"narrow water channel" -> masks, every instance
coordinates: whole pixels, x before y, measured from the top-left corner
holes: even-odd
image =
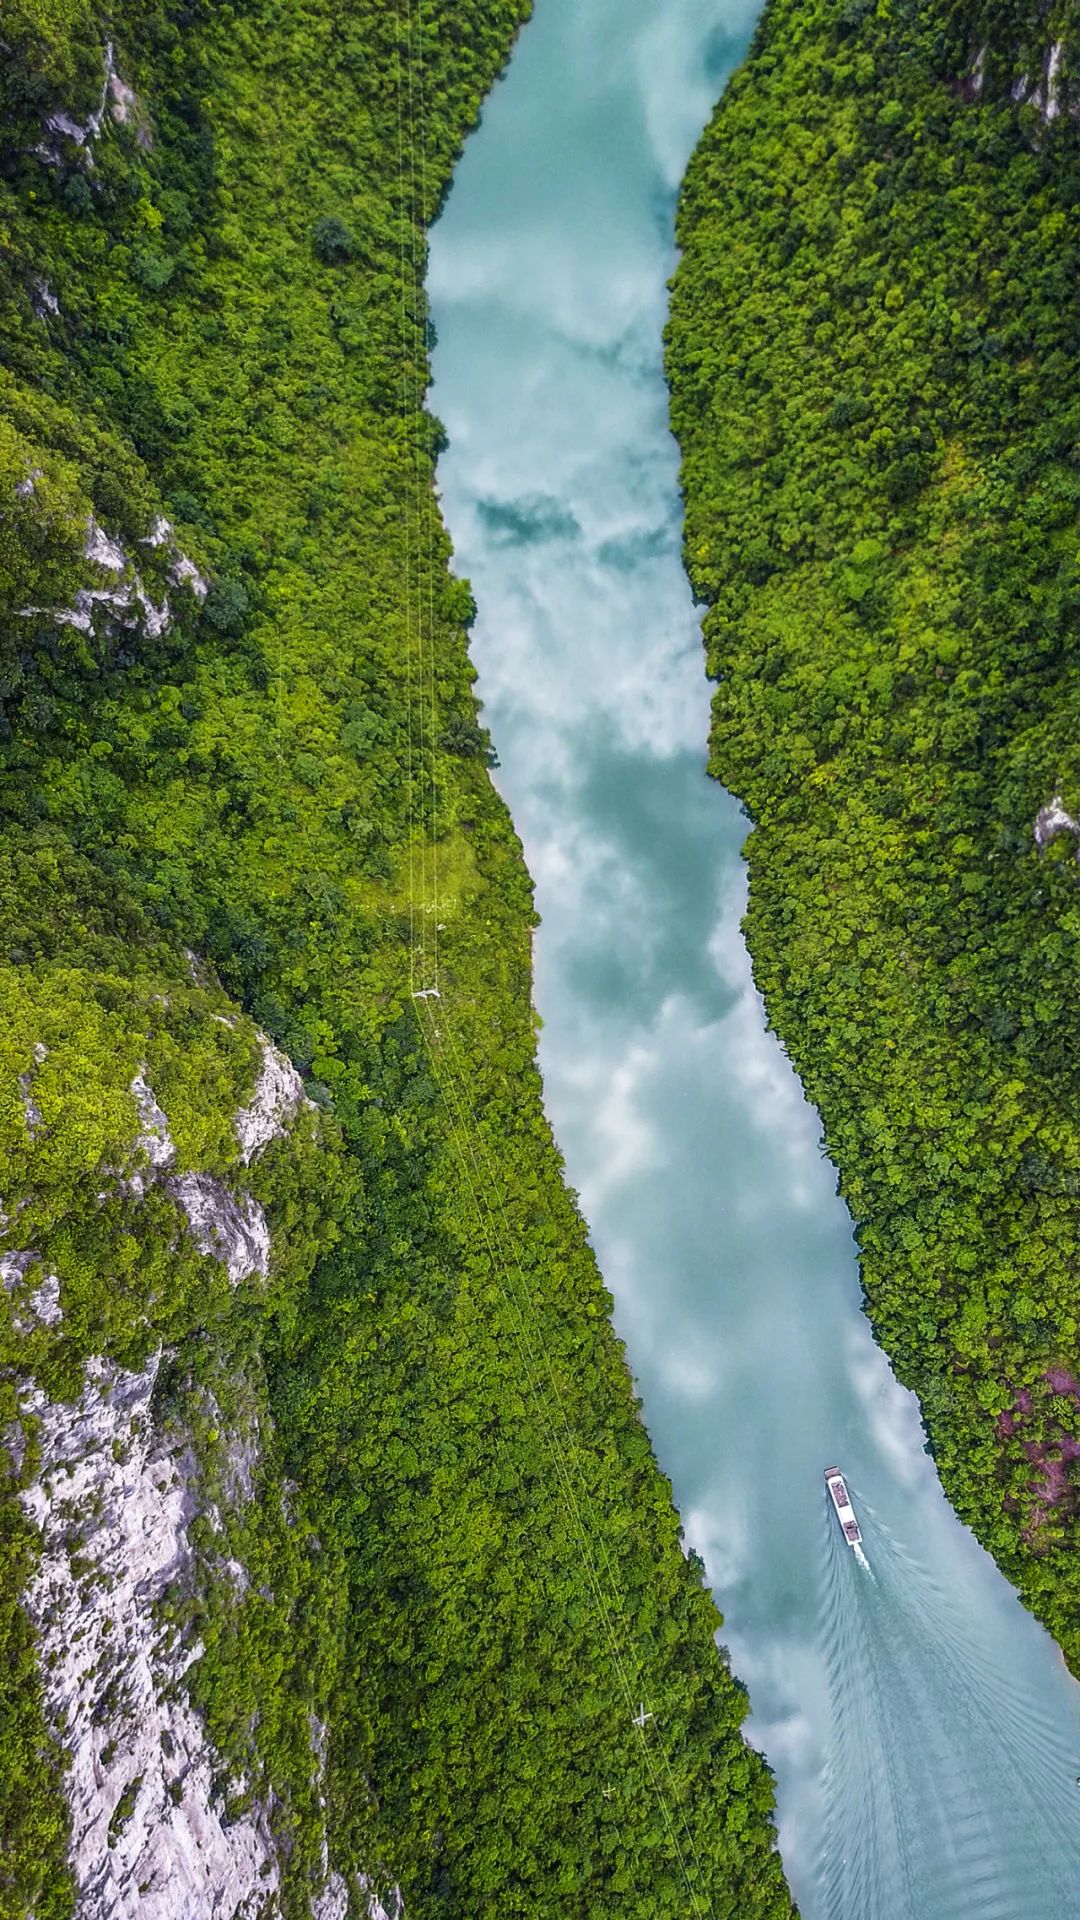
[[[692,145],[752,28],[754,10],[736,0],[536,0],[536,12],[468,147],[432,246],[430,281],[438,339],[432,403],[450,435],[439,478],[460,571],[470,577],[479,608],[473,651],[508,798],[539,890],[536,994],[548,1108],[610,1287],[656,1448],[727,1619],[724,1636],[754,1704],[748,1731],[777,1771],[781,1852],[806,1920],[1073,1920],[1080,1872],[1080,1697],[1057,1652],[943,1501],[911,1397],[898,1387],[862,1320],[850,1223],[819,1145],[819,1124],[763,1019],[738,928],[744,897],[741,809],[704,777],[708,706],[697,624],[680,564],[676,453],[667,431],[660,358],[675,189]],[[867,1568],[856,1563],[826,1511],[821,1469],[836,1461],[849,1475],[866,1535]]]

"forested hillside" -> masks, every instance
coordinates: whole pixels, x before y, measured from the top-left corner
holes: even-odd
[[[769,1],[751,51],[702,140],[682,191],[667,363],[686,500],[686,562],[704,614],[708,669],[715,681],[710,767],[750,812],[748,941],[769,1014],[816,1106],[858,1230],[869,1315],[901,1378],[918,1392],[946,1492],[1080,1669],[1080,970],[1080,717],[1077,427],[1080,422],[1077,250],[1080,54],[1075,4],[1028,9],[995,0]]]
[[[432,484],[439,425],[426,414],[425,236],[460,144],[527,11],[527,0],[367,0],[343,10],[324,0],[12,0],[0,28],[0,1424],[0,1915],[45,1920],[80,1913],[320,1915],[406,1912],[412,1920],[789,1915],[771,1820],[771,1779],[740,1736],[747,1701],[713,1644],[718,1623],[641,1425],[604,1290],[542,1113],[530,1000],[531,890],[470,689],[468,589],[452,580]]]

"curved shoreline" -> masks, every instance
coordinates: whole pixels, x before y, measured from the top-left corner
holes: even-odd
[[[818,1153],[819,1128],[765,1023],[740,937],[740,809],[700,779],[706,702],[696,624],[678,562],[679,504],[657,345],[671,257],[660,222],[697,129],[688,122],[720,24],[717,7],[620,14],[618,33],[603,3],[572,11],[547,0],[466,154],[433,247],[430,283],[438,334],[434,402],[449,431],[438,474],[460,568],[468,573],[479,611],[472,646],[507,797],[538,887],[537,992],[545,1099],[615,1302],[656,1449],[725,1615],[725,1637],[754,1704],[749,1730],[777,1770],[782,1856],[805,1914],[927,1914],[947,1886],[950,1915],[973,1916],[991,1887],[1004,1913],[1068,1916],[1074,1753],[1080,1734],[1075,1688],[1062,1688],[1056,1652],[943,1501],[910,1395],[897,1385],[863,1318],[849,1220]],[[833,1555],[819,1473],[835,1457],[851,1476],[877,1584]],[[833,1906],[818,1851],[828,1807],[829,1833],[882,1863],[884,1899],[865,1908]],[[1031,1769],[1029,1727],[1042,1729],[1044,1810],[1013,1804],[998,1767],[1001,1744],[1019,1740],[1016,1767]],[[847,1673],[874,1662],[873,1712],[831,1691],[829,1645]],[[938,1805],[953,1808],[954,1840],[939,1827]],[[951,1691],[958,1662],[970,1697]]]

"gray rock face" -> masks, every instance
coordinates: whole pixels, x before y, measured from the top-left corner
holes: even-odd
[[[1034,74],[1022,74],[1011,88],[1011,98],[1019,105],[1032,105],[1047,124],[1054,122],[1062,112],[1063,105],[1075,114],[1077,110],[1074,95],[1071,110],[1063,96],[1062,64],[1066,43],[1056,40],[1047,48],[1039,68]]]
[[[159,1169],[169,1164],[175,1155],[175,1147],[169,1131],[167,1117],[155,1097],[145,1078],[144,1071],[134,1075],[130,1085],[138,1109],[141,1125],[136,1140],[136,1147],[146,1153],[152,1167]]]
[[[225,1821],[214,1782],[221,1765],[185,1695],[182,1678],[201,1650],[179,1644],[154,1617],[155,1604],[192,1566],[186,1528],[194,1508],[192,1457],[171,1452],[154,1429],[150,1401],[160,1365],[159,1353],[138,1373],[99,1360],[88,1362],[83,1393],[75,1406],[52,1402],[35,1386],[25,1392],[22,1411],[39,1423],[41,1462],[37,1478],[21,1497],[26,1514],[42,1532],[42,1559],[24,1599],[39,1640],[47,1714],[71,1761],[65,1781],[72,1821],[70,1856],[78,1891],[78,1920],[188,1920],[211,1913],[219,1920],[254,1920],[279,1884],[278,1864],[262,1813]]]
[[[132,569],[122,545],[110,537],[91,514],[88,523],[84,551],[86,559],[101,570],[122,576],[114,586],[78,588],[71,607],[50,609],[33,606],[17,609],[17,617],[28,618],[45,615],[61,626],[68,625],[85,632],[94,631],[99,617],[114,620],[122,627],[141,626],[148,637],[157,638],[171,623],[171,613],[167,597],[157,606],[149,597],[137,572]]]
[[[236,1114],[233,1123],[245,1166],[273,1139],[284,1136],[295,1112],[301,1105],[312,1106],[304,1094],[301,1078],[290,1060],[262,1035],[263,1063],[251,1104]]]
[[[78,588],[70,607],[44,608],[34,605],[18,609],[16,618],[48,617],[59,626],[71,626],[83,632],[96,631],[99,621],[112,622],[124,628],[140,627],[148,638],[157,638],[171,625],[173,616],[167,596],[157,605],[151,598],[121,543],[111,537],[91,515],[88,522],[84,555],[91,564],[118,577],[114,585]],[[206,597],[207,583],[193,562],[175,547],[169,575],[174,585],[192,592],[198,600]],[[162,543],[152,534],[144,544],[156,546]],[[154,533],[168,522],[157,521]]]
[[[312,1920],[347,1920],[348,1908],[348,1889],[346,1881],[340,1874],[333,1873],[323,1891],[312,1903]]]
[[[1051,800],[1039,810],[1034,823],[1033,836],[1037,847],[1043,850],[1059,833],[1068,832],[1080,838],[1080,822],[1065,809],[1060,794],[1055,794]]]
[[[215,1177],[201,1173],[187,1173],[169,1183],[187,1217],[191,1234],[199,1250],[222,1261],[233,1284],[251,1276],[267,1277],[269,1273],[270,1239],[266,1218],[261,1206],[247,1195],[238,1199]]]
[[[47,115],[44,122],[46,130],[55,137],[71,141],[84,152],[87,166],[94,167],[93,146],[100,135],[107,109],[116,123],[123,124],[132,119],[137,105],[134,91],[120,76],[116,64],[114,43],[110,40],[104,49],[104,77],[98,108],[82,124],[64,109],[58,108]],[[37,148],[39,155],[53,165],[59,164],[61,157],[49,148]]]
[[[31,301],[38,319],[59,316],[60,310],[58,299],[44,276],[35,275],[31,284]],[[25,493],[22,497],[28,497]]]
[[[35,1073],[47,1057],[47,1049],[42,1042],[37,1042],[33,1051],[33,1066],[26,1072],[18,1075],[18,1084],[28,1133],[32,1137],[40,1131],[43,1125],[43,1117],[39,1106],[34,1096],[33,1086]]]
[[[390,1898],[389,1908],[375,1895],[370,1893],[367,1881],[360,1879],[360,1892],[368,1894],[368,1912],[369,1920],[404,1920],[404,1903],[399,1889],[395,1888]]]
[[[154,1392],[163,1359],[160,1350],[138,1371],[101,1357],[87,1361],[77,1401],[61,1402],[24,1374],[16,1418],[0,1436],[18,1474],[35,1457],[39,1463],[18,1497],[40,1540],[40,1560],[22,1598],[36,1636],[47,1720],[69,1759],[63,1782],[71,1819],[69,1858],[76,1885],[77,1920],[281,1920],[281,1865],[274,1845],[272,1792],[242,1815],[231,1811],[246,1783],[225,1780],[226,1768],[191,1698],[188,1675],[203,1648],[173,1622],[197,1578],[225,1581],[238,1598],[250,1588],[249,1569],[231,1552],[224,1514],[258,1497],[260,1449],[270,1417],[254,1392],[238,1398],[227,1423],[210,1389],[201,1389],[208,1429],[230,1427],[209,1495],[185,1429],[155,1421]],[[231,1282],[269,1273],[270,1237],[266,1216],[254,1198],[210,1173],[176,1171],[177,1147],[144,1067],[131,1080],[133,1158],[101,1171],[135,1197],[156,1185],[176,1198],[199,1249],[224,1263]],[[299,1074],[262,1035],[263,1063],[251,1102],[234,1115],[235,1173],[284,1132],[305,1100]],[[29,1336],[63,1321],[61,1281],[31,1248],[0,1254],[0,1294],[7,1293],[15,1331]],[[349,1884],[333,1869],[325,1836],[326,1728],[311,1718],[311,1761],[325,1824],[319,1890],[311,1899],[312,1920],[346,1920],[350,1907],[376,1920],[394,1920],[362,1879]],[[18,1085],[31,1138],[46,1126],[33,1098],[33,1077],[48,1056],[40,1043]],[[197,1558],[190,1527],[197,1512],[209,1530]],[[103,534],[93,558],[107,568],[117,559]]]
[[[55,1403],[31,1383],[21,1395],[21,1424],[36,1423],[41,1461],[34,1481],[19,1498],[41,1537],[41,1561],[23,1599],[38,1638],[47,1716],[70,1761],[64,1780],[71,1813],[70,1861],[77,1887],[76,1920],[279,1920],[280,1869],[265,1805],[239,1817],[227,1816],[221,1788],[222,1763],[186,1693],[185,1676],[202,1651],[198,1643],[186,1644],[154,1612],[159,1602],[192,1579],[194,1562],[187,1531],[199,1504],[194,1455],[155,1428],[151,1401],[163,1357],[157,1352],[140,1372],[92,1359],[77,1404]],[[312,1920],[347,1920],[349,1885],[331,1866],[324,1840],[322,1890],[311,1899]],[[399,1893],[385,1906],[361,1877],[355,1891],[371,1920],[403,1920]],[[312,1767],[320,1779],[325,1768],[326,1728],[312,1720]],[[240,1562],[228,1561],[221,1570],[242,1590],[248,1576]],[[243,1444],[257,1446],[254,1430]]]
[[[205,599],[208,589],[208,583],[193,561],[179,549],[176,542],[173,526],[165,517],[159,516],[149,534],[141,543],[152,548],[169,547],[173,555],[170,576],[175,584],[188,586],[199,600]]]
[[[60,1302],[60,1283],[56,1273],[45,1273],[29,1295],[24,1290],[24,1283],[35,1267],[41,1272],[38,1256],[30,1250],[6,1254],[0,1258],[0,1284],[7,1293],[16,1297],[12,1312],[12,1322],[16,1332],[26,1336],[39,1326],[53,1328],[63,1320]]]
[[[249,1196],[236,1197],[220,1179],[206,1173],[188,1172],[164,1182],[184,1211],[192,1237],[200,1251],[224,1262],[233,1284],[252,1276],[269,1276],[270,1237],[264,1209]],[[175,1160],[175,1147],[166,1117],[143,1073],[137,1073],[130,1084],[139,1114],[140,1128],[134,1145],[148,1159],[154,1175],[159,1175]],[[140,1194],[144,1189],[144,1177],[137,1170],[126,1177],[129,1189]],[[239,1135],[240,1124],[253,1109],[239,1113],[233,1122]],[[285,1132],[280,1105],[275,1111],[274,1119],[282,1122],[276,1130]]]

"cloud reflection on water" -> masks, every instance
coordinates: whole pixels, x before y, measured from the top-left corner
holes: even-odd
[[[764,1017],[738,927],[745,903],[740,810],[702,777],[709,716],[697,621],[680,565],[677,474],[659,365],[673,189],[725,69],[742,49],[756,8],[733,0],[548,0],[525,30],[507,82],[495,90],[432,243],[430,283],[439,335],[434,404],[451,438],[439,472],[453,536],[480,610],[472,648],[502,765],[498,777],[524,841],[542,916],[535,979],[547,1103],[607,1278],[660,1461],[672,1476],[686,1527],[728,1617],[723,1636],[756,1704],[749,1730],[777,1767],[783,1856],[808,1920],[939,1919],[932,1891],[913,1912],[900,1874],[873,1915],[824,1901],[818,1874],[826,1750],[847,1759],[867,1818],[865,1853],[880,1835],[874,1767],[904,1735],[906,1705],[918,1706],[902,1771],[905,1819],[931,1836],[927,1888],[941,1882],[950,1852],[932,1818],[938,1785],[1009,1818],[994,1736],[1004,1674],[1060,1730],[1080,1717],[1051,1649],[943,1503],[911,1397],[894,1380],[860,1316],[851,1226],[819,1147],[820,1126]],[[903,1600],[911,1540],[955,1595],[986,1702],[974,1730],[954,1724],[955,1757],[939,1744],[929,1771],[917,1740],[955,1643],[938,1649]],[[857,1572],[825,1511],[821,1466],[836,1457],[850,1470],[896,1569],[891,1599],[847,1577]],[[856,1644],[883,1663],[849,1740],[821,1652],[823,1604],[835,1655]],[[1040,1882],[1040,1834],[1005,1861],[1029,1906],[1005,1894],[994,1915],[1057,1920],[1068,1912]],[[902,1658],[889,1665],[888,1633],[906,1621]],[[977,1908],[960,1901],[946,1920],[973,1920]]]

